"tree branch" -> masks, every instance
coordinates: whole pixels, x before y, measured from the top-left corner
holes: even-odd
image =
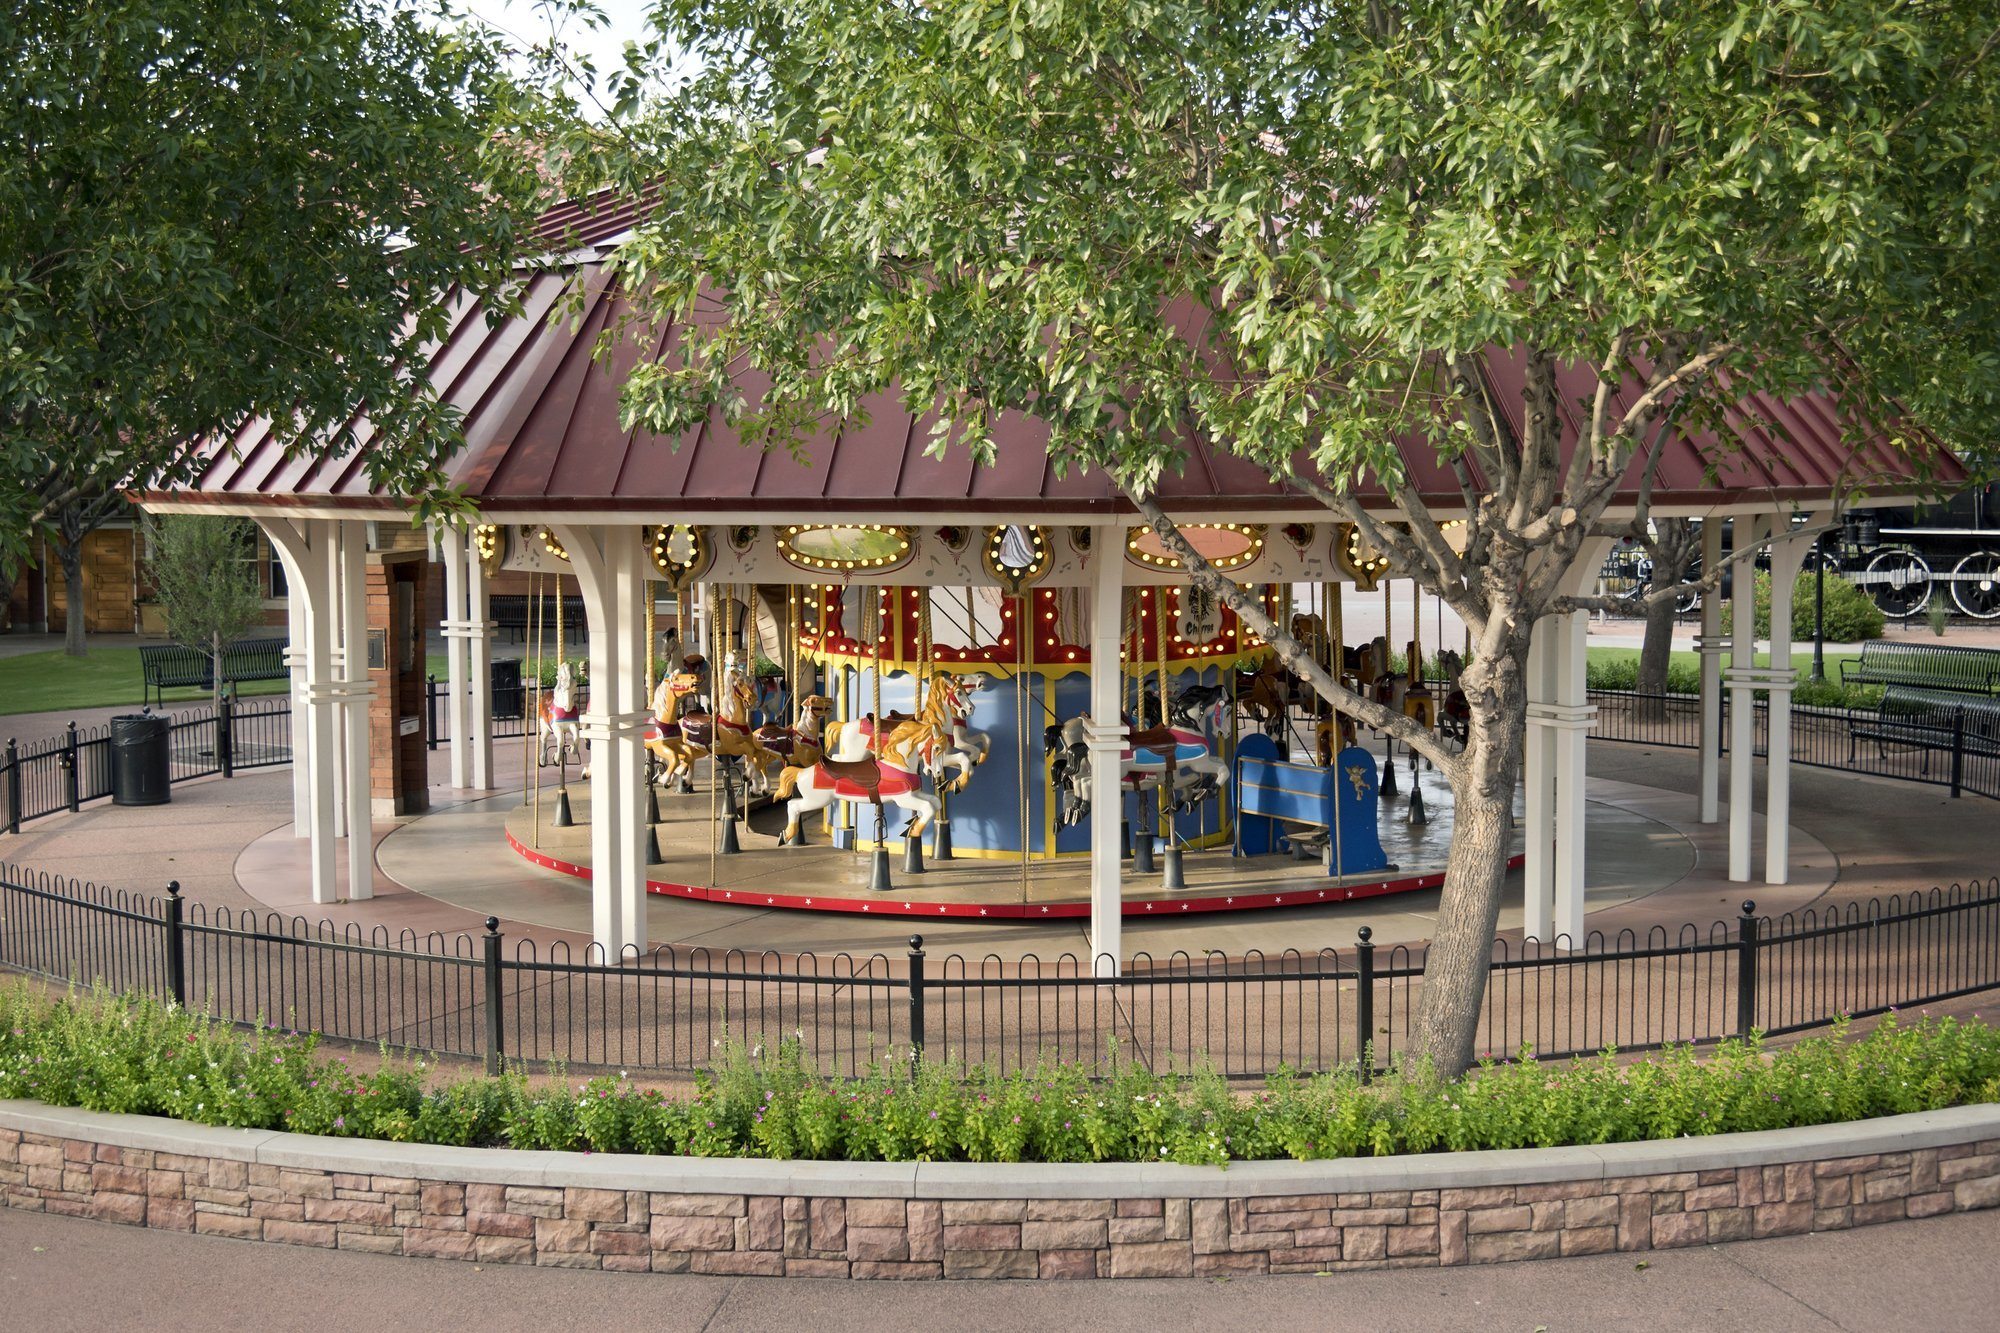
[[[1404,742],[1457,780],[1460,758],[1435,734],[1408,717],[1369,700],[1340,684],[1289,632],[1274,621],[1235,582],[1215,570],[1187,540],[1155,498],[1135,492],[1127,492],[1165,547],[1178,558],[1192,581],[1234,611],[1240,621],[1269,643],[1283,663],[1311,685],[1317,694],[1338,711]]]

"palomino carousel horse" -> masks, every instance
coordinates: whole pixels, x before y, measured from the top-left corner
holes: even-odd
[[[581,759],[582,751],[579,722],[580,708],[576,696],[574,677],[570,663],[565,660],[558,663],[552,690],[540,697],[538,708],[537,766],[545,766],[563,759]]]
[[[693,763],[708,755],[708,750],[688,735],[683,707],[699,688],[700,676],[689,670],[661,678],[656,687],[653,699],[655,722],[645,734],[646,747],[660,762],[658,781],[663,785],[685,792],[692,792],[691,774]]]
[[[757,698],[755,684],[740,670],[732,669],[726,674],[710,747],[718,762],[730,759],[743,759],[754,790],[761,793],[770,791],[770,769],[783,765],[783,756],[760,741],[749,724],[749,716]]]
[[[1171,789],[1175,811],[1191,814],[1198,804],[1228,779],[1228,766],[1212,752],[1210,739],[1201,732],[1168,727],[1129,732],[1121,749],[1120,783],[1133,791],[1155,790],[1172,772]],[[1080,716],[1047,727],[1044,737],[1051,782],[1061,795],[1058,822],[1063,827],[1075,826],[1089,816],[1091,795],[1091,761],[1085,738],[1087,718]],[[1219,707],[1210,724],[1219,721]]]

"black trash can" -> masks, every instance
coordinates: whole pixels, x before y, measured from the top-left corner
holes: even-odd
[[[170,721],[165,715],[120,715],[111,719],[112,790],[114,804],[122,806],[147,806],[168,803],[170,799]]]
[[[490,694],[492,714],[495,719],[519,719],[525,715],[521,662],[517,659],[493,659],[490,664]]]

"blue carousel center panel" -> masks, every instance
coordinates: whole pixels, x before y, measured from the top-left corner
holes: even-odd
[[[977,766],[964,790],[946,796],[953,844],[959,856],[1020,857],[1024,844],[1030,858],[1089,853],[1089,822],[1059,827],[1059,802],[1050,779],[1047,731],[1089,712],[1090,678],[1087,669],[1057,673],[1044,666],[1017,673],[1012,668],[986,666],[975,672],[951,672],[958,677],[983,676],[984,686],[971,691],[966,729],[990,737],[986,760]],[[1174,844],[1194,849],[1228,845],[1232,818],[1226,785],[1206,794],[1192,811],[1172,815]],[[874,668],[865,664],[822,667],[821,691],[836,700],[835,717],[855,720],[875,711]],[[1123,799],[1123,821],[1165,846],[1158,791],[1128,792]],[[879,704],[885,713],[912,713],[916,700],[916,676],[905,669],[884,667]],[[873,846],[877,835],[872,807],[855,806],[848,821],[837,820],[832,840],[839,847]],[[1225,725],[1219,735],[1213,711],[1197,727],[1209,752],[1228,762],[1232,745]],[[1169,672],[1170,696],[1190,685],[1223,685],[1218,668]],[[907,816],[892,808],[887,811],[887,838],[892,849],[899,846]],[[1197,756],[1191,751],[1176,758],[1182,764]]]

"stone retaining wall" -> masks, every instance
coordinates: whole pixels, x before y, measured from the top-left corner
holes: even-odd
[[[0,1102],[0,1185],[7,1206],[242,1239],[415,1256],[614,1270],[862,1278],[1065,1278],[1191,1276],[1457,1265],[1653,1249],[1828,1230],[2000,1205],[2000,1108],[1972,1108],[1837,1127],[1668,1143],[1351,1162],[1246,1164],[1224,1171],[1150,1166],[994,1167],[693,1161],[433,1148],[186,1126],[169,1121],[58,1110]],[[1620,1172],[1621,1159],[1686,1169]],[[1828,1155],[1840,1143],[1869,1150]]]

